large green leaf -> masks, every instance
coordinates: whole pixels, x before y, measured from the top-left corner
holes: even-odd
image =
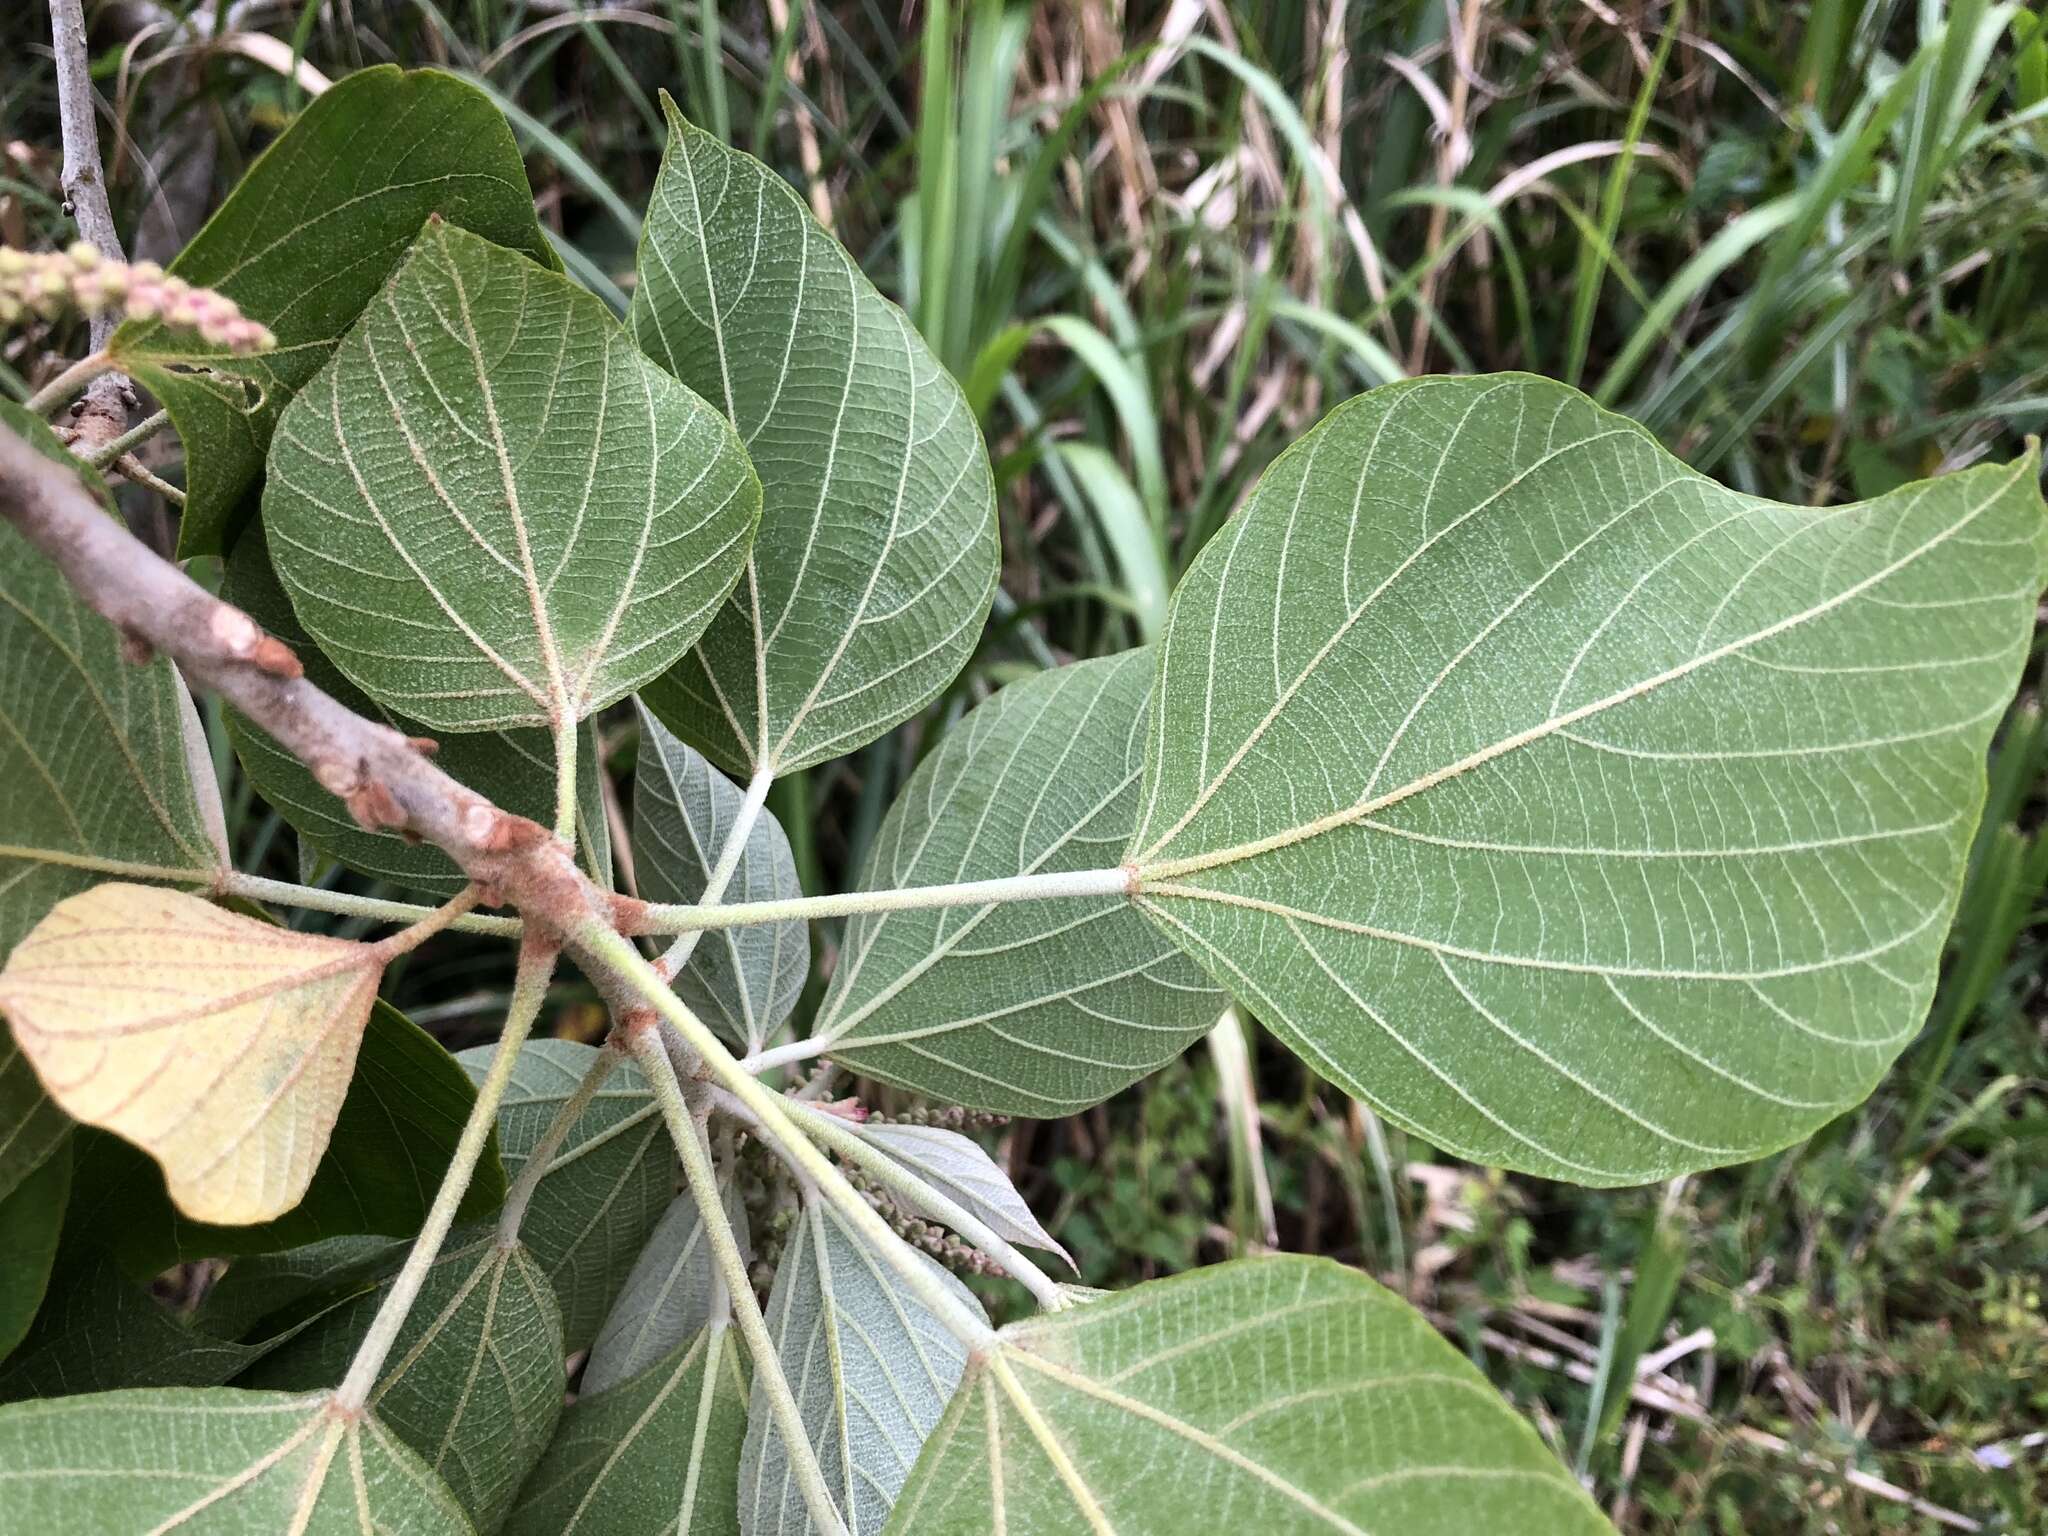
[[[546,1277],[521,1245],[501,1245],[489,1228],[456,1241],[436,1259],[371,1394],[369,1407],[442,1478],[482,1533],[501,1524],[513,1495],[550,1437],[561,1408],[566,1379],[559,1312]],[[390,1290],[390,1278],[326,1312],[241,1377],[242,1385],[287,1391],[336,1386]]]
[[[637,1374],[700,1332],[716,1315],[723,1318],[729,1305],[694,1196],[686,1190],[676,1196],[637,1259],[591,1350],[578,1387],[582,1396],[594,1396]],[[742,1254],[751,1257],[746,1212],[735,1185],[726,1185],[724,1204]]]
[[[1214,1266],[1003,1329],[993,1347],[975,1357],[895,1507],[890,1533],[1158,1536],[1214,1531],[1450,1536],[1511,1532],[1518,1536],[1612,1536],[1611,1528],[1534,1432],[1418,1313],[1373,1281],[1325,1260],[1278,1256]]]
[[[1173,1058],[1212,1024],[1224,1002],[1202,974],[1119,896],[1101,896],[868,914],[854,917],[813,1032],[850,1069],[955,1102],[1015,1114],[1056,1117],[1098,1102]],[[1150,650],[1075,664],[1012,684],[958,722],[914,773],[884,821],[858,885],[865,891],[1115,865],[1136,823],[1145,713],[1153,666]]]
[[[210,772],[195,778],[197,719],[172,663],[160,657],[140,666],[125,660],[117,631],[76,597],[63,575],[8,522],[0,522],[0,781],[9,787],[0,808],[0,959],[60,900],[114,875],[197,885],[212,881],[227,858],[218,843],[218,791]],[[43,423],[9,402],[0,405],[0,429],[15,431],[46,456],[75,467],[103,500],[105,492],[96,475],[76,465]]]
[[[365,830],[299,759],[232,707],[225,716],[237,756],[257,790],[314,849],[360,872],[421,893],[445,898],[456,893],[467,881],[449,857],[428,842],[410,842],[395,833]],[[439,739],[435,760],[442,769],[501,808],[547,824],[553,822],[556,781],[552,741],[544,730],[451,734]],[[425,735],[425,726],[382,710],[335,667],[302,630],[271,564],[266,532],[259,520],[244,530],[228,559],[223,594],[296,652],[312,682],[358,713],[382,719],[406,735]],[[579,861],[607,890],[612,884],[611,851],[593,745],[588,731],[579,733],[576,824]]]
[[[640,743],[634,779],[633,843],[642,898],[657,903],[695,903],[702,898],[745,797],[722,773],[642,707]],[[727,928],[703,933],[674,983],[689,1008],[728,1038],[758,1050],[790,1016],[808,976],[811,956],[809,924],[801,920]],[[727,903],[791,899],[803,895],[786,833],[771,812],[760,809],[721,900]]]
[[[431,222],[327,365],[287,407],[271,450],[262,509],[274,563],[302,624],[339,668],[381,705],[443,731],[477,731],[579,720],[658,676],[694,642],[738,579],[759,513],[759,487],[734,430],[718,413],[642,356],[599,299],[522,256],[440,221]]]
[[[473,1529],[445,1487],[376,1417],[333,1413],[327,1395],[297,1395],[217,1389],[128,1391],[71,1397],[0,1408],[0,1529],[50,1536],[82,1536],[176,1530],[183,1536],[247,1536],[290,1531],[296,1536],[469,1536]]]
[[[966,1365],[966,1351],[837,1211],[813,1200],[800,1211],[775,1277],[765,1315],[781,1365],[829,1489],[851,1532],[877,1532]],[[739,1524],[746,1536],[810,1536],[813,1527],[757,1372],[739,1478]],[[979,1315],[979,1302],[949,1273],[919,1253],[918,1260],[955,1289],[964,1304]]]
[[[0,1197],[0,1360],[21,1344],[43,1300],[57,1252],[70,1187],[72,1167],[68,1149],[46,1159],[7,1194]]]
[[[539,1181],[518,1233],[554,1286],[570,1351],[588,1348],[625,1283],[634,1262],[672,1199],[679,1169],[650,1088],[636,1066],[628,1061],[615,1068]],[[597,1049],[566,1040],[529,1041],[522,1049],[499,1114],[498,1134],[507,1176],[516,1177],[528,1155],[596,1057]],[[456,1058],[477,1081],[487,1071],[494,1046],[480,1046],[459,1053]]]
[[[737,1491],[740,1454],[747,1423],[748,1384],[738,1345],[728,1326],[720,1322],[697,1332],[647,1369],[599,1396],[582,1398],[566,1410],[547,1452],[522,1488],[506,1533],[514,1536],[738,1536]]]
[[[0,1020],[0,1199],[10,1193],[66,1141],[73,1123],[44,1091],[34,1070],[19,1048],[4,1020]]]
[[[1672,459],[1648,433],[1559,384],[1507,376],[1400,382],[1341,407],[1277,462],[1181,584],[1162,646],[1140,829],[1131,843],[1147,912],[1324,1075],[1435,1143],[1474,1159],[1595,1184],[1633,1183],[1758,1155],[1791,1142],[1863,1098],[1923,1020],[1983,790],[1985,749],[2027,653],[2047,540],[2035,457],[1919,483],[1866,503],[1817,511],[1729,492]]]
[[[505,120],[480,91],[447,74],[382,66],[355,72],[318,97],[249,169],[227,200],[173,262],[170,271],[199,286],[221,290],[277,335],[278,349],[254,358],[233,359],[160,322],[132,322],[118,329],[111,343],[129,369],[164,401],[186,449],[187,496],[180,531],[180,556],[221,552],[232,542],[282,408],[322,365],[432,214],[560,269],[536,218],[522,159]]]
[[[170,1201],[159,1164],[138,1148],[103,1131],[80,1132],[79,1190],[70,1221],[116,1255],[129,1274],[144,1278],[172,1264],[198,1258],[273,1252],[341,1234],[411,1235],[421,1227],[476,1097],[472,1082],[446,1050],[390,1004],[375,1002],[342,1106],[325,1152],[299,1205],[271,1221],[241,1226],[210,1225],[185,1218]],[[477,1220],[493,1212],[504,1197],[506,1176],[495,1141],[487,1144],[458,1213],[461,1220]]]
[[[962,394],[899,309],[885,300],[777,173],[685,122],[664,97],[672,131],[644,227],[629,322],[642,347],[736,423],[764,487],[762,523],[745,578],[696,651],[645,695],[674,730],[729,772],[782,774],[854,751],[922,708],[958,673],[971,654],[995,591],[999,556],[991,475],[980,433]]]

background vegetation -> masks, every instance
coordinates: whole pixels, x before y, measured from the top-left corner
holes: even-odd
[[[123,0],[90,7],[115,205],[138,256],[169,257],[306,96],[365,63],[438,64],[482,84],[515,122],[550,231],[575,276],[618,306],[664,138],[656,95],[784,170],[967,385],[996,457],[1007,562],[996,614],[974,664],[942,703],[846,764],[780,783],[774,800],[813,892],[848,882],[898,785],[961,711],[1012,676],[1150,638],[1173,580],[1273,456],[1335,401],[1402,373],[1522,368],[1572,381],[1651,426],[1692,463],[1747,491],[1816,504],[2013,452],[2048,419],[2048,66],[2038,7],[1898,0],[1696,0],[1690,7],[1623,0],[1043,0],[823,1],[573,0]],[[1527,1411],[1628,1532],[1739,1533],[2048,1530],[2048,1045],[2040,983],[2048,842],[2036,833],[2047,748],[2035,676],[2004,730],[1945,982],[1926,1034],[1869,1104],[1778,1158],[1662,1188],[1597,1193],[1466,1167],[1376,1121],[1237,1018],[1182,1063],[1085,1116],[987,1131],[1090,1285],[1112,1285],[1267,1246],[1330,1254],[1368,1269],[1427,1308]],[[42,7],[17,3],[0,22],[0,239],[27,247],[67,241]],[[509,984],[500,950],[453,947],[389,984],[413,1017],[459,1048],[488,1030]],[[294,837],[241,783],[215,731],[242,867],[296,873]],[[63,328],[7,338],[0,385],[19,396],[83,346]],[[554,1033],[590,1034],[600,1014],[573,982],[555,1000]],[[607,734],[614,785],[630,782],[631,722]],[[137,524],[166,534],[166,504],[131,492]],[[209,1277],[184,1273],[164,1285],[189,1305]]]

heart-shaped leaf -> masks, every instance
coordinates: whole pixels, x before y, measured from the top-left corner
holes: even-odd
[[[382,706],[443,731],[477,731],[578,721],[658,676],[694,642],[737,580],[759,512],[760,489],[732,427],[713,409],[641,356],[599,299],[524,257],[443,222],[431,222],[329,362],[287,408],[271,451],[262,511],[274,564],[303,625],[337,666]]]
[[[482,1533],[501,1525],[519,1484],[547,1443],[561,1410],[565,1378],[560,1316],[548,1280],[522,1245],[501,1245],[489,1229],[454,1242],[437,1258],[371,1393],[369,1408],[445,1482]],[[337,1386],[391,1287],[389,1278],[330,1310],[240,1378],[243,1385],[285,1391]]]
[[[280,411],[320,367],[387,278],[430,214],[559,268],[536,217],[521,155],[504,118],[478,89],[445,73],[380,66],[355,71],[316,98],[254,164],[169,270],[193,284],[221,291],[277,335],[277,349],[251,358],[231,358],[158,321],[132,322],[116,331],[111,349],[165,404],[186,450],[187,498],[180,525],[180,557],[224,552],[248,509],[244,493],[259,477]]]
[[[262,1222],[292,1208],[305,1193],[344,1099],[384,963],[378,947],[278,928],[172,890],[113,882],[64,900],[15,948],[0,976],[0,1007],[51,1097],[76,1119],[114,1131],[157,1158],[176,1206],[197,1220],[227,1224]]]
[[[1728,491],[1673,460],[1649,433],[1559,384],[1510,376],[1404,381],[1342,406],[1278,461],[1181,583],[1162,644],[1140,829],[1130,845],[1148,913],[1322,1074],[1433,1142],[1475,1160],[1588,1183],[1625,1185],[1755,1156],[1793,1141],[1862,1099],[1924,1018],[1984,786],[1984,752],[2026,656],[2048,543],[2034,457],[1915,484],[1869,502],[1827,509],[1779,505]]]
[[[359,872],[441,899],[454,895],[467,881],[455,863],[433,845],[362,827],[339,799],[322,787],[308,768],[240,712],[229,707],[225,716],[236,754],[258,792],[297,831],[301,843]],[[553,821],[556,784],[553,744],[544,730],[515,730],[446,735],[438,740],[437,766],[503,809],[549,825]],[[272,566],[264,526],[257,520],[245,530],[228,559],[223,594],[294,651],[311,681],[359,714],[382,719],[409,737],[427,733],[421,723],[382,710],[335,667],[302,630]],[[589,730],[578,734],[576,838],[580,863],[604,889],[612,885],[611,851],[593,742]]]
[[[149,1277],[172,1265],[202,1258],[271,1253],[350,1234],[410,1236],[420,1229],[475,1100],[475,1086],[442,1046],[381,998],[373,1006],[335,1125],[302,1199],[274,1220],[245,1225],[208,1225],[181,1215],[169,1196],[160,1166],[124,1139],[93,1130],[81,1133],[78,1144],[79,1191],[70,1220],[89,1229],[132,1277]],[[479,1220],[496,1212],[505,1192],[505,1176],[494,1131],[475,1169],[458,1212],[459,1221]]]
[[[765,1318],[822,1472],[850,1531],[877,1531],[966,1366],[966,1351],[833,1207],[807,1201],[790,1235],[769,1298]],[[757,1372],[739,1478],[739,1526],[746,1536],[810,1536],[813,1527]],[[917,1259],[956,1290],[962,1302],[979,1316],[981,1306],[951,1274],[920,1254]]]
[[[657,903],[695,903],[703,896],[745,797],[740,789],[642,707],[640,743],[634,778],[634,851],[642,898]],[[675,981],[676,991],[697,1015],[729,1038],[757,1051],[793,1011],[809,973],[811,958],[809,924],[800,920],[735,927],[704,932]],[[764,808],[757,814],[721,901],[752,902],[791,899],[803,895],[787,836],[776,818]]]
[[[1165,1063],[1202,1035],[1222,1007],[1222,996],[1119,895],[863,914],[849,922],[836,971],[812,1032],[841,1064],[950,1102],[1017,1114],[1054,1117],[1094,1104]],[[1064,667],[1010,685],[962,719],[917,769],[883,822],[858,884],[867,891],[1115,865],[1136,821],[1152,653],[1139,651]]]
[[[613,1070],[538,1183],[518,1235],[553,1284],[562,1313],[567,1350],[587,1349],[624,1286],[634,1263],[673,1198],[679,1171],[652,1092],[636,1066],[626,1061]],[[528,1042],[522,1049],[499,1113],[498,1134],[507,1177],[515,1177],[563,1103],[573,1094],[597,1052],[591,1046],[553,1039]],[[495,1047],[481,1045],[456,1056],[474,1080],[483,1078]]]
[[[591,1350],[578,1388],[588,1398],[636,1375],[700,1332],[718,1313],[724,1316],[728,1304],[694,1196],[686,1190],[674,1198],[635,1263]],[[751,1258],[746,1213],[735,1186],[725,1190],[725,1210],[742,1254]]]
[[[0,781],[11,787],[0,803],[0,956],[4,956],[57,901],[112,874],[196,885],[213,880],[225,861],[213,835],[219,796],[209,766],[201,780],[192,773],[190,698],[171,663],[161,657],[138,667],[124,658],[120,634],[75,596],[66,578],[12,524],[0,519],[0,720]],[[70,456],[44,423],[10,402],[0,403],[0,422],[46,456],[79,472],[91,491],[106,499],[100,479]]]
[[[513,1536],[738,1536],[738,1466],[747,1425],[748,1384],[737,1341],[723,1323],[700,1330],[643,1371],[599,1396],[583,1396],[566,1410],[547,1452],[522,1488],[506,1532]]]
[[[243,1536],[257,1532],[291,1532],[298,1536],[473,1536],[460,1506],[418,1458],[373,1416],[337,1413],[326,1394],[297,1395],[214,1388],[125,1391],[18,1404],[0,1410],[0,1529],[28,1532],[178,1532],[182,1536]]]
[[[900,1498],[887,1530],[907,1536],[1066,1531],[1156,1536],[1223,1530],[1441,1536],[1513,1531],[1519,1536],[1612,1536],[1612,1529],[1534,1432],[1418,1313],[1376,1283],[1326,1260],[1278,1257],[1216,1265],[1002,1329],[993,1348],[976,1355]]]
[[[899,309],[884,298],[775,171],[684,121],[665,97],[671,134],[645,223],[628,323],[644,351],[733,420],[762,480],[763,520],[743,581],[692,654],[646,693],[647,703],[682,737],[736,776],[786,773],[854,751],[927,705],[967,663],[994,595],[999,561],[993,487],[984,444],[964,397]]]

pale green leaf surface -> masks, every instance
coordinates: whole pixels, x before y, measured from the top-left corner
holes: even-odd
[[[1348,1536],[1467,1536],[1479,1532],[1537,1536],[1611,1536],[1611,1528],[1530,1427],[1417,1312],[1373,1281],[1323,1259],[1276,1257],[1213,1266],[1002,1329],[995,1346],[973,1361],[899,1500],[887,1530],[918,1536],[1068,1536],[1183,1536],[1195,1532],[1333,1532]]]
[[[738,1536],[737,1483],[749,1391],[737,1337],[722,1323],[699,1331],[639,1374],[597,1397],[583,1396],[566,1410],[544,1457],[520,1491],[518,1506],[505,1530],[517,1536]]]
[[[635,1065],[626,1061],[613,1070],[539,1182],[520,1228],[520,1239],[552,1282],[562,1313],[568,1351],[589,1347],[675,1191],[679,1168],[650,1089]],[[563,1102],[575,1091],[597,1049],[565,1040],[529,1041],[522,1049],[499,1114],[498,1135],[507,1178],[515,1178]],[[487,1071],[494,1047],[486,1045],[459,1052],[457,1059],[476,1081]]]
[[[954,1102],[1008,1113],[1056,1117],[1098,1102],[1178,1055],[1212,1024],[1224,1001],[1203,974],[1120,896],[1102,896],[866,914],[849,921],[838,965],[813,1031],[849,1069]],[[1115,866],[1136,823],[1152,652],[1145,650],[1073,664],[1012,684],[962,718],[912,775],[882,824],[858,887],[870,890]]]
[[[844,755],[871,741],[933,700],[968,661],[994,594],[999,558],[993,487],[984,444],[963,395],[900,310],[887,301],[774,171],[685,122],[667,102],[671,133],[644,227],[628,323],[643,349],[734,421],[763,485],[762,525],[740,586],[692,654],[645,693],[650,708],[722,768],[745,780],[764,765],[778,775]]]
[[[448,856],[429,843],[409,843],[395,833],[363,829],[340,800],[322,787],[307,767],[231,706],[225,715],[236,754],[256,788],[308,845],[354,870],[419,893],[445,898],[461,889],[467,880]],[[545,730],[528,729],[446,735],[438,740],[435,765],[500,808],[550,826],[554,819],[556,780],[552,741]],[[271,564],[267,536],[259,520],[243,531],[227,561],[223,596],[246,610],[264,629],[294,650],[311,681],[360,715],[381,719],[409,737],[428,733],[420,723],[381,709],[337,669],[302,630]],[[587,730],[578,735],[576,834],[579,862],[606,890],[612,883],[611,852],[593,743]]]
[[[566,1383],[560,1316],[547,1278],[521,1245],[499,1246],[494,1230],[484,1229],[453,1241],[435,1263],[371,1393],[369,1408],[443,1480],[481,1532],[501,1525],[518,1487],[554,1431]],[[244,1386],[290,1391],[338,1386],[390,1287],[389,1275],[383,1282],[328,1311],[241,1377]]]
[[[877,1532],[966,1367],[966,1351],[834,1209],[818,1202],[806,1202],[791,1232],[765,1309],[768,1327],[828,1488],[852,1532]],[[739,1476],[739,1526],[746,1536],[810,1536],[812,1525],[757,1373]],[[977,1316],[981,1306],[951,1274],[920,1254],[915,1257],[948,1284]]]
[[[315,99],[261,156],[169,269],[192,284],[219,289],[277,335],[277,349],[251,358],[228,358],[187,332],[152,321],[127,323],[116,332],[111,345],[167,407],[186,451],[187,501],[180,526],[180,557],[226,551],[248,509],[245,494],[259,477],[280,411],[318,369],[384,282],[431,213],[559,269],[537,220],[522,158],[502,116],[479,91],[447,74],[379,66],[354,72]]]
[[[273,561],[302,624],[336,665],[379,704],[443,731],[478,731],[582,719],[660,674],[695,641],[738,577],[759,512],[759,487],[730,424],[639,353],[599,299],[526,258],[445,223],[431,223],[329,362],[284,412],[271,452],[262,509]]]
[[[1511,376],[1401,382],[1342,406],[1269,469],[1246,506],[1187,573],[1170,614],[1147,752],[1145,810],[1128,856],[1142,866],[1145,909],[1320,1073],[1434,1143],[1474,1160],[1595,1184],[1634,1183],[1748,1158],[1791,1142],[1863,1098],[1923,1020],[1984,785],[1984,752],[2023,663],[2043,576],[2044,524],[2035,460],[1970,470],[1842,508],[1788,507],[1732,493],[1673,460],[1648,433],[1556,383]]]
[[[1057,1253],[1071,1264],[1071,1257],[1044,1229],[1010,1179],[979,1143],[961,1133],[934,1126],[849,1121],[847,1128],[975,1216],[1006,1241]],[[946,1218],[906,1197],[906,1202],[922,1216],[943,1223]]]
[[[642,706],[639,711],[641,734],[634,783],[633,841],[642,898],[656,903],[695,903],[702,897],[744,801],[743,792]],[[790,1016],[807,978],[811,961],[809,924],[800,920],[717,929],[702,934],[674,984],[691,1010],[730,1040],[758,1050]],[[721,900],[728,903],[793,899],[803,895],[787,835],[765,806],[757,815]]]
[[[374,1417],[346,1419],[329,1412],[327,1395],[294,1395],[215,1388],[121,1391],[0,1408],[0,1529],[50,1536],[104,1536],[108,1533],[177,1532],[181,1536],[239,1536],[290,1531],[297,1536],[469,1536],[473,1529],[447,1490],[393,1434]]]
[[[0,782],[11,787],[0,804],[0,959],[60,900],[114,875],[197,884],[209,881],[221,866],[206,810],[188,770],[185,715],[191,706],[171,662],[159,657],[140,667],[124,660],[115,628],[76,598],[64,576],[9,523],[0,523],[0,746]],[[77,467],[45,425],[8,401],[0,411],[0,421],[46,456]],[[97,476],[84,469],[88,490],[106,496]]]
[[[590,1351],[578,1391],[592,1397],[641,1372],[702,1330],[713,1318],[714,1308],[723,1316],[728,1305],[694,1196],[685,1190],[670,1204],[630,1271],[623,1288]],[[747,1217],[736,1186],[725,1187],[724,1208],[742,1254],[752,1262]]]

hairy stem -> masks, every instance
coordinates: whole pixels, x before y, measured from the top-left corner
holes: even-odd
[[[836,1116],[820,1111],[806,1111],[793,1118],[800,1131],[831,1148],[920,1212],[946,1224],[996,1262],[1029,1290],[1042,1309],[1055,1310],[1063,1303],[1057,1286],[1034,1262],[955,1201],[844,1125]]]
[[[631,1032],[630,1048],[648,1076],[680,1157],[718,1268],[733,1302],[738,1324],[750,1352],[756,1380],[766,1385],[769,1407],[784,1440],[791,1468],[817,1531],[844,1534],[846,1527],[828,1488],[760,1308],[718,1190],[715,1169],[656,1028],[642,1027]],[[621,940],[627,953],[640,958]]]
[[[415,949],[428,939],[447,928],[474,907],[481,895],[474,883],[468,884],[449,901],[411,925],[378,941],[374,947],[380,964],[384,964]]]
[[[85,384],[111,371],[114,365],[109,355],[102,351],[97,351],[66,368],[25,401],[25,409],[39,415],[47,415],[68,400]]]
[[[103,469],[156,436],[170,424],[167,410],[159,410],[128,431],[103,444],[92,447],[81,456],[85,462],[97,469]]]
[[[578,722],[566,714],[556,721],[554,729],[554,747],[556,759],[557,807],[554,829],[557,838],[574,848],[577,822],[577,746]]]
[[[701,909],[719,905],[743,855],[773,782],[772,770],[764,766],[751,779],[716,862],[695,905]],[[681,972],[701,938],[703,929],[695,929],[681,934],[657,962],[656,968],[665,979],[671,980]]]
[[[228,870],[216,880],[221,893],[274,904],[383,921],[413,922],[429,914],[433,910],[416,904],[306,886]],[[468,913],[448,925],[456,930],[518,938],[524,929],[520,918]]]
[[[608,1045],[600,1050],[574,1091],[557,1112],[530,1153],[505,1198],[498,1225],[498,1243],[508,1247],[517,1237],[525,1214],[537,1186],[548,1171],[572,1129],[586,1111],[621,1059],[619,1051]]]
[[[989,1325],[969,1309],[847,1181],[828,1157],[800,1131],[782,1097],[761,1084],[726,1049],[722,1042],[666,985],[626,938],[595,920],[580,923],[567,937],[574,951],[609,970],[613,978],[651,1006],[699,1056],[708,1071],[748,1110],[777,1155],[818,1188],[901,1279],[908,1291],[969,1349],[981,1348],[993,1336]],[[660,1041],[645,1046],[636,1040],[635,1056],[661,1052]]]
[[[335,1394],[336,1406],[349,1413],[364,1410],[385,1362],[444,1243],[493,1127],[521,1048],[540,1010],[555,964],[558,948],[551,942],[530,937],[522,943],[516,980],[506,1021],[486,1075],[423,1228]]]

